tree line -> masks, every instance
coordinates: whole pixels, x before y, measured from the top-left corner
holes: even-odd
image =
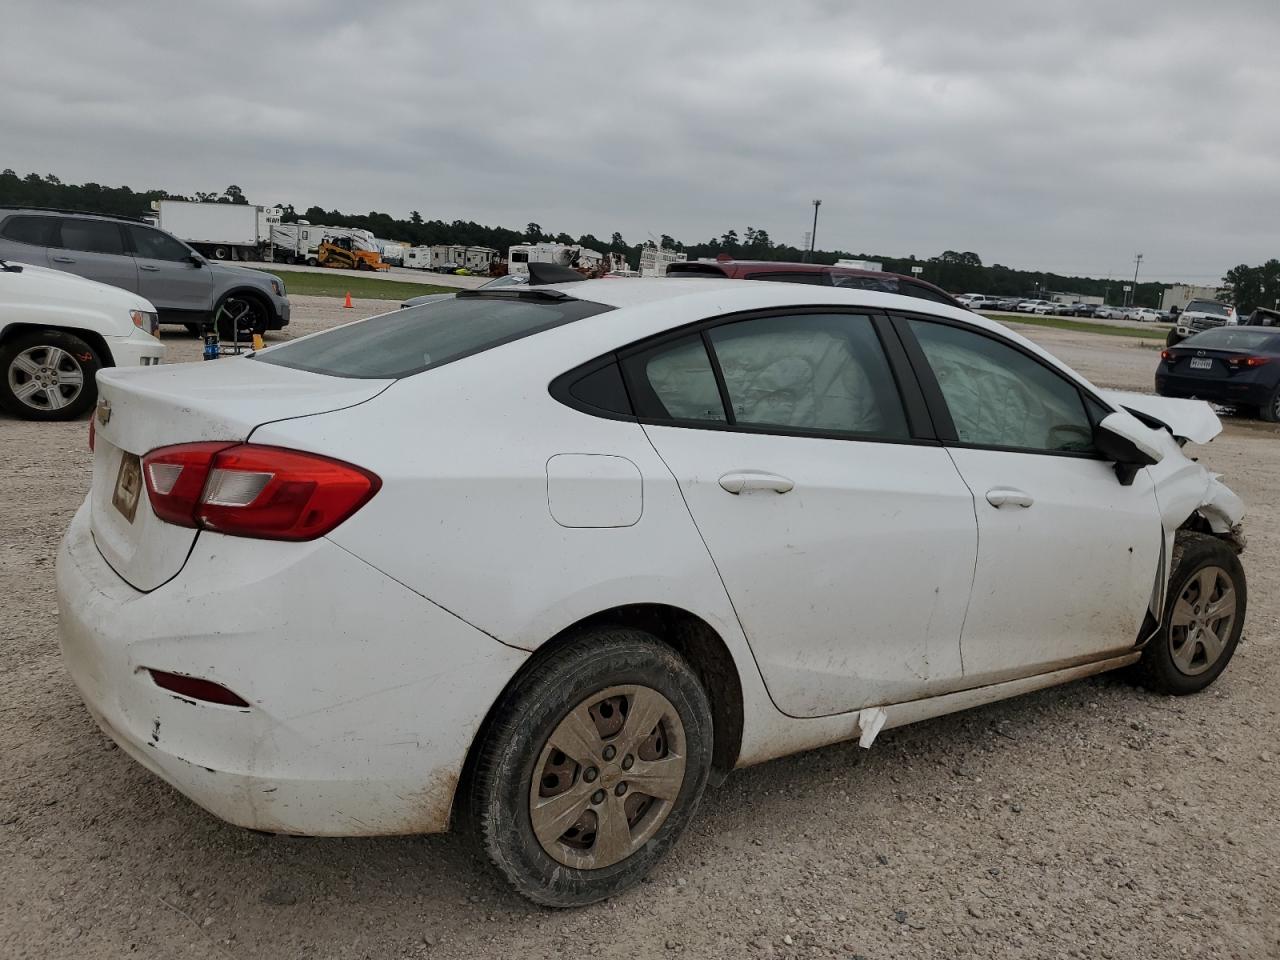
[[[700,243],[685,243],[665,233],[655,239],[662,246],[684,251],[690,259],[713,258],[724,252],[736,258],[778,261],[810,260],[831,265],[841,258],[879,261],[887,271],[911,276],[913,267],[922,268],[918,276],[953,293],[976,292],[999,296],[1046,296],[1053,291],[1104,297],[1109,304],[1123,301],[1125,280],[1062,275],[1052,272],[1020,270],[997,264],[984,264],[978,253],[947,250],[937,256],[900,258],[835,249],[808,251],[783,243],[775,243],[765,229],[748,226],[740,235],[734,228]],[[281,205],[285,223],[305,219],[312,223],[368,229],[379,237],[413,245],[456,244],[491,247],[503,252],[512,245],[525,242],[561,242],[619,254],[635,269],[643,246],[655,240],[631,244],[616,230],[606,240],[591,234],[575,236],[529,223],[521,230],[462,220],[425,219],[416,209],[406,219],[375,211],[356,215],[313,205],[299,213],[292,205]],[[20,176],[10,168],[0,172],[0,204],[53,207],[136,217],[149,214],[153,200],[172,199],[227,203],[248,203],[242,189],[234,184],[221,191],[199,191],[189,197],[162,189],[134,190],[127,186],[113,187],[93,183],[67,184],[53,174]],[[1229,271],[1222,284],[1234,291],[1240,309],[1272,305],[1280,296],[1280,262],[1273,259],[1261,267],[1238,266]],[[1133,303],[1158,307],[1166,284],[1152,281],[1138,284]]]

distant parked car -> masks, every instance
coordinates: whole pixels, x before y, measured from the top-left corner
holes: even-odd
[[[1016,309],[1019,312],[1032,313],[1036,312],[1037,307],[1048,304],[1048,301],[1041,299],[1023,299],[1017,304]]]
[[[1225,326],[1199,333],[1161,352],[1161,359],[1155,378],[1155,390],[1160,396],[1194,398],[1225,403],[1255,411],[1264,420],[1272,422],[1280,421],[1280,331],[1264,327]]]
[[[1003,311],[1015,311],[1022,299],[1017,297],[1004,297],[997,300],[995,309]]]
[[[0,260],[0,405],[14,415],[31,420],[53,421],[75,419],[93,406],[97,398],[96,372],[105,367],[160,364],[165,347],[156,336],[158,321],[156,307],[137,294],[43,267]]]
[[[210,318],[217,317],[220,337],[231,340],[237,328],[242,334],[283,328],[289,323],[290,308],[283,281],[275,275],[219,262],[212,262],[172,235],[140,221],[102,215],[31,208],[0,208],[0,258],[52,268],[127,290],[152,302],[159,311],[161,323],[185,324],[194,334]]]
[[[1118,306],[1103,305],[1096,307],[1093,315],[1097,318],[1108,319],[1124,319],[1126,312],[1126,308]]]
[[[1081,318],[1090,318],[1094,316],[1097,305],[1084,302],[1077,302],[1070,305],[1067,314],[1074,317]]]
[[[1038,301],[1032,308],[1031,312],[1038,315],[1048,315],[1057,314],[1062,305],[1053,302],[1045,301]]]
[[[1155,309],[1143,307],[1130,308],[1126,316],[1126,319],[1139,322],[1160,322],[1162,319],[1162,314]]]

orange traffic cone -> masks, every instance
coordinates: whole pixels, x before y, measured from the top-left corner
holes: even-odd
[[[343,306],[345,308],[352,308],[353,305],[351,295],[348,290],[346,294],[345,299]]]

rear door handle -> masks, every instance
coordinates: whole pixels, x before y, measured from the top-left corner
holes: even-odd
[[[768,491],[780,494],[786,493],[794,488],[794,482],[788,478],[770,473],[755,471],[740,471],[725,474],[719,478],[719,485],[726,491],[734,495],[755,491]]]
[[[1034,502],[1033,497],[1025,492],[1014,488],[1006,487],[996,487],[987,492],[986,499],[993,506],[999,508],[1007,506],[1018,506],[1024,508],[1030,507]]]
[[[161,268],[157,266],[153,265],[140,265],[139,269],[144,271],[153,272],[159,272]]]
[[[74,258],[63,256],[55,256],[51,258],[54,262],[65,263],[74,263],[76,262]]]

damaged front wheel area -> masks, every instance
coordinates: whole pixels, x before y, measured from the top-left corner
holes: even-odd
[[[1175,541],[1172,572],[1159,634],[1149,642],[1137,667],[1138,678],[1145,686],[1158,692],[1179,695],[1198,692],[1211,684],[1227,666],[1239,642],[1247,606],[1247,585],[1243,568],[1234,546],[1217,536],[1182,530]]]

